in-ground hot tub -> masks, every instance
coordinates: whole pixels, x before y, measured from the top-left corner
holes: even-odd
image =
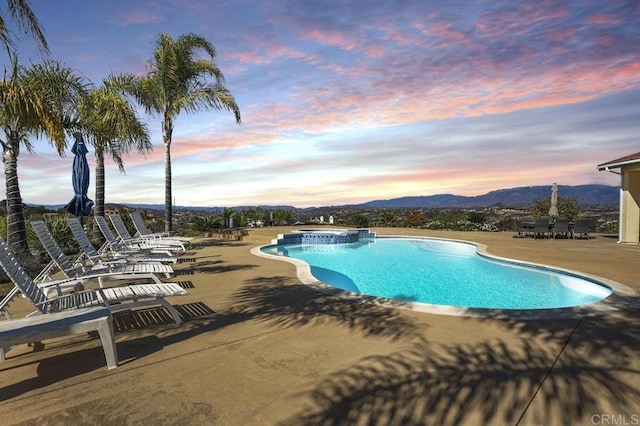
[[[289,233],[279,234],[277,238],[271,241],[275,245],[298,244],[336,244],[351,243],[375,238],[375,233],[370,232],[370,229],[309,229],[297,230]]]

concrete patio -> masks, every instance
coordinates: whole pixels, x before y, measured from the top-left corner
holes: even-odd
[[[46,341],[44,351],[35,352],[25,345],[8,352],[6,361],[0,364],[0,414],[3,424],[182,424],[261,425],[356,424],[407,425],[412,424],[577,425],[640,424],[640,306],[637,295],[618,297],[618,311],[597,316],[547,320],[512,317],[506,319],[445,316],[366,304],[322,293],[300,283],[292,264],[252,256],[249,251],[291,228],[253,229],[241,242],[199,238],[183,257],[195,261],[175,264],[181,274],[172,281],[187,281],[189,296],[172,299],[186,321],[178,326],[160,309],[115,314],[116,339],[120,365],[116,370],[107,370],[99,339],[81,335]],[[376,233],[446,237],[482,243],[494,255],[550,265],[601,276],[640,291],[640,245],[617,245],[615,237],[596,234],[592,240],[552,240],[513,238],[513,233],[455,232],[373,228]],[[30,312],[29,304],[20,299],[13,311],[16,317]]]

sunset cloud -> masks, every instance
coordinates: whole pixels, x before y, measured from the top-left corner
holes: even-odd
[[[640,15],[640,2],[599,0],[572,4],[560,0],[439,3],[409,0],[400,4],[344,2],[329,8],[319,3],[283,1],[215,3],[185,0],[129,2],[118,0],[107,4],[76,1],[58,8],[45,2],[32,5],[48,35],[53,52],[96,84],[112,71],[145,74],[157,33],[166,31],[174,36],[195,31],[216,45],[219,64],[242,112],[242,124],[238,126],[229,112],[215,110],[177,116],[171,149],[174,191],[178,204],[207,205],[292,204],[300,207],[361,202],[379,198],[446,193],[476,195],[500,188],[532,185],[602,183],[618,185],[618,176],[596,171],[595,164],[637,151],[637,136],[640,132],[640,29],[635,18]],[[164,195],[164,149],[158,116],[148,116],[138,108],[150,131],[155,150],[145,156],[134,153],[124,156],[126,175],[107,159],[107,199],[114,202],[162,203]],[[23,197],[27,202],[66,203],[71,194],[70,179],[71,155],[59,158],[46,141],[36,141],[36,155],[20,154],[19,173]],[[84,23],[80,28],[61,23],[71,20]]]

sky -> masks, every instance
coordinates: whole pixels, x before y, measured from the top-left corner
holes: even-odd
[[[225,75],[225,84],[241,109],[242,123],[238,126],[230,112],[213,110],[177,116],[171,149],[174,204],[192,206],[292,205],[298,207],[342,205],[389,198],[450,193],[471,196],[506,188],[541,185],[619,184],[620,176],[597,170],[596,165],[640,151],[640,2],[636,0],[473,0],[333,1],[255,0],[212,1],[164,0],[31,0],[31,7],[42,25],[50,48],[50,57],[70,67],[97,87],[111,73],[145,74],[158,34],[167,33],[174,37],[193,32],[208,39],[217,49],[216,63]],[[125,173],[121,174],[113,161],[106,160],[106,203],[164,204],[164,151],[159,116],[148,116],[139,107],[140,119],[148,125],[155,151],[145,156],[136,153],[124,157]],[[18,171],[23,200],[36,204],[66,204],[72,197],[71,175],[72,153],[59,157],[46,139],[34,140],[36,153],[20,152]],[[42,62],[30,39],[17,33],[20,63]],[[0,54],[1,63],[7,68],[7,56]],[[95,165],[91,146],[88,161]],[[89,198],[95,194],[93,180]]]

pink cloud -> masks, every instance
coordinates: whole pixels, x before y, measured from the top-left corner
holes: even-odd
[[[164,21],[165,17],[159,14],[153,12],[147,9],[138,9],[136,10],[131,10],[120,13],[119,18],[119,26],[125,26],[135,24],[144,24]]]
[[[602,13],[598,13],[589,17],[589,22],[596,25],[616,25],[620,24],[624,22],[621,18],[613,16],[609,14]]]
[[[560,28],[556,29],[553,29],[545,33],[545,37],[549,38],[549,39],[557,41],[563,41],[571,38],[575,36],[578,31],[574,28]]]
[[[237,53],[230,52],[226,56],[229,58],[240,62],[244,64],[262,64],[268,62],[268,58],[262,54],[262,56],[255,50],[246,51]]]
[[[469,46],[474,45],[468,35],[461,31],[455,29],[453,24],[450,22],[442,20],[436,20],[438,21],[427,22],[413,21],[412,26],[420,31],[424,36],[431,37],[438,39],[431,42],[432,46],[437,47],[441,47],[448,46],[452,44],[459,44]]]
[[[351,39],[343,32],[335,30],[321,30],[316,28],[305,31],[300,37],[301,40],[312,40],[324,45],[334,46],[347,51],[355,49],[360,44],[357,40]]]
[[[527,22],[529,25],[544,21],[561,20],[565,20],[569,19],[571,15],[565,3],[552,0],[545,0],[529,3],[523,3],[520,7],[524,15],[524,22]]]

